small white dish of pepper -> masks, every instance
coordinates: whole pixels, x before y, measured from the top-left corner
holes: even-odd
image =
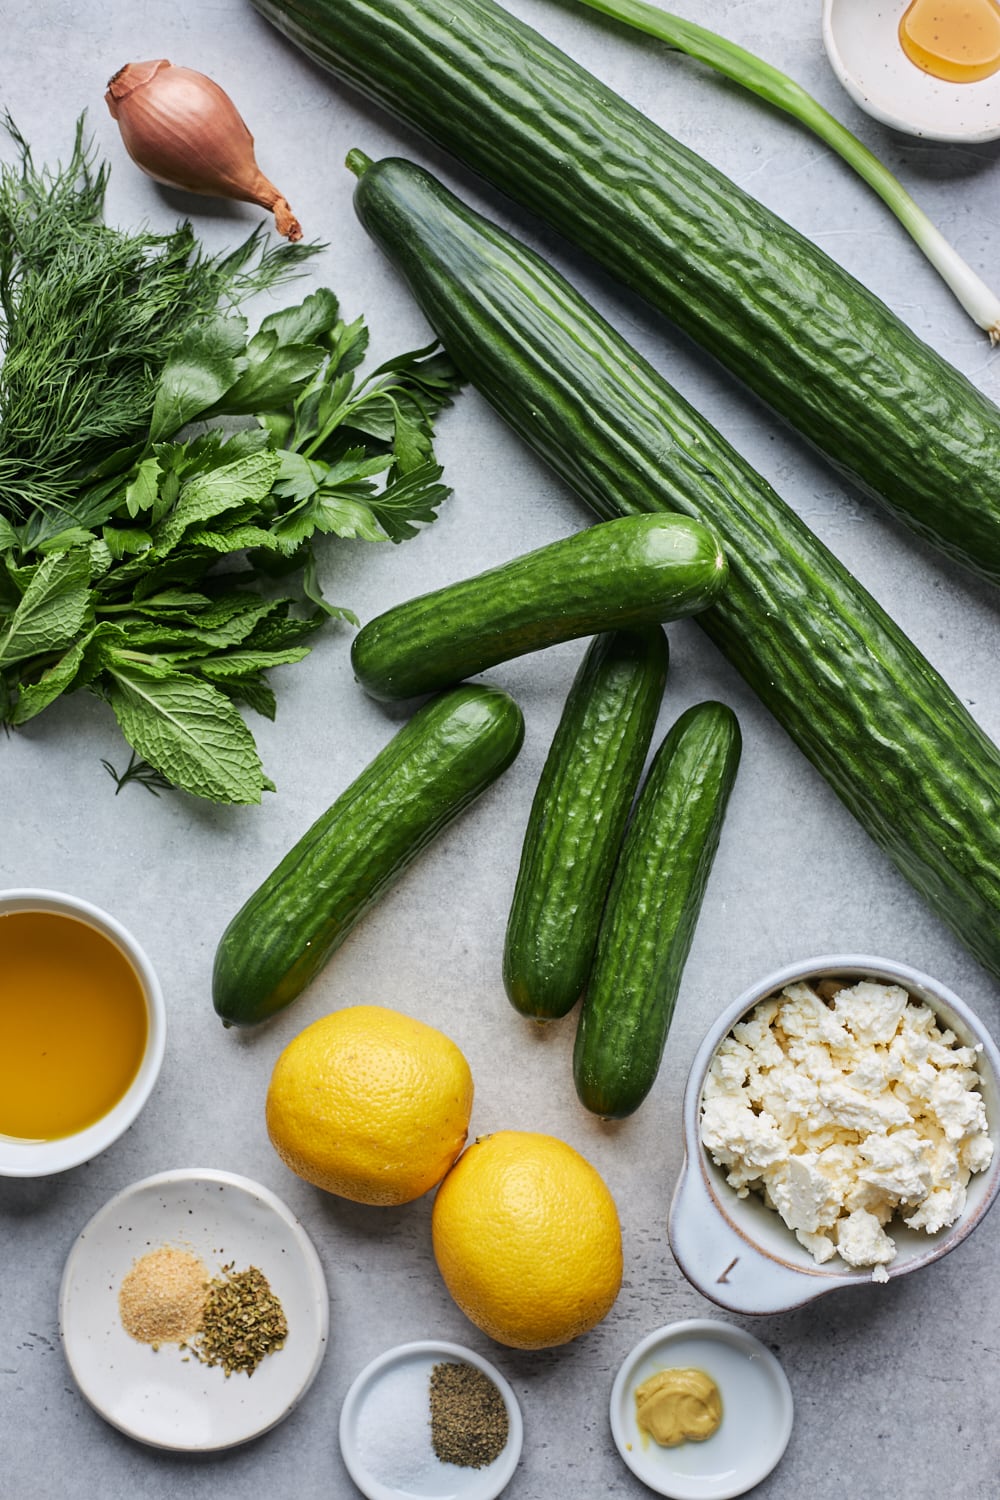
[[[108,1422],[135,1439],[160,1448],[193,1451],[224,1449],[246,1441],[276,1425],[301,1399],[317,1374],[328,1342],[329,1304],[325,1278],[316,1250],[292,1212],[268,1189],[246,1178],[214,1169],[167,1171],[135,1183],[107,1203],[82,1230],[67,1259],[60,1292],[60,1321],[65,1359],[83,1395]]]
[[[350,1387],[341,1410],[339,1432],[342,1455],[351,1478],[368,1500],[400,1500],[403,1496],[435,1500],[495,1500],[513,1476],[522,1450],[523,1428],[520,1409],[511,1386],[496,1368],[475,1351],[449,1342],[426,1340],[401,1345],[380,1355],[361,1371]]]

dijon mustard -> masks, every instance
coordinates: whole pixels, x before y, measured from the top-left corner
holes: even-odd
[[[692,1368],[676,1368],[663,1370],[650,1377],[637,1387],[635,1393],[637,1422],[640,1430],[662,1446],[675,1447],[686,1441],[704,1441],[716,1432],[722,1420],[722,1403],[717,1384],[705,1372]]]

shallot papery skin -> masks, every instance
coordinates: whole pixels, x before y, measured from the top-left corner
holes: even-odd
[[[104,97],[130,157],[145,173],[164,185],[203,195],[226,197],[260,205],[274,212],[276,230],[292,242],[301,239],[303,233],[286,200],[257,167],[252,135],[227,93],[207,75],[162,59],[125,64],[110,80]]]

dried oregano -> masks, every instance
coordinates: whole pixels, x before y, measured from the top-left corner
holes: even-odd
[[[221,1276],[212,1280],[207,1291],[199,1334],[188,1346],[205,1365],[222,1367],[226,1377],[239,1370],[251,1376],[263,1358],[283,1347],[288,1331],[285,1314],[265,1275],[255,1266],[235,1273],[231,1263],[223,1267]]]

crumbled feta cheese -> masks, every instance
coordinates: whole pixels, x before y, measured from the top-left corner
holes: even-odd
[[[966,1200],[966,1187],[960,1183],[955,1183],[948,1187],[938,1187],[932,1190],[913,1212],[904,1219],[910,1228],[923,1229],[929,1233],[934,1233],[954,1222],[963,1211]]]
[[[833,1241],[827,1235],[819,1233],[809,1233],[803,1230],[796,1230],[796,1237],[803,1246],[810,1252],[817,1263],[822,1264],[833,1258],[837,1252],[837,1248]]]
[[[755,1007],[720,1045],[709,1067],[702,1100],[701,1140],[741,1197],[758,1190],[820,1265],[838,1253],[851,1266],[874,1266],[873,1279],[884,1280],[897,1248],[885,1228],[899,1211],[907,1226],[934,1233],[954,1222],[964,1209],[969,1178],[989,1165],[994,1154],[976,1069],[977,1049],[961,1046],[928,1006],[912,999],[902,987],[864,980],[852,986],[794,984]]]
[[[729,1180],[738,1190],[762,1177],[788,1157],[788,1148],[771,1116],[756,1113],[740,1099],[721,1096],[705,1100],[702,1122],[703,1138],[717,1160],[730,1167]]]
[[[984,1170],[991,1164],[993,1156],[993,1143],[986,1134],[970,1137],[961,1144],[955,1164],[956,1171],[965,1171],[969,1176]]]
[[[863,1135],[909,1124],[912,1116],[905,1103],[887,1091],[877,1098],[863,1093],[844,1082],[824,1084],[819,1090],[820,1099],[840,1126]]]
[[[841,989],[834,998],[834,1011],[859,1043],[886,1046],[896,1034],[909,1000],[906,990],[897,985],[884,985],[862,980],[852,987]]]
[[[832,1226],[837,1219],[840,1205],[833,1182],[820,1170],[816,1153],[806,1152],[799,1155],[793,1155],[772,1175],[768,1185],[771,1202],[787,1223],[810,1234]]]
[[[730,1036],[725,1039],[716,1052],[705,1085],[705,1097],[716,1093],[726,1096],[739,1090],[747,1081],[752,1054],[749,1048],[737,1042]]]
[[[985,1110],[981,1097],[970,1089],[954,1072],[940,1073],[931,1088],[929,1102],[934,1115],[949,1141],[959,1142],[971,1135],[981,1133],[985,1128]]]
[[[864,1209],[857,1209],[837,1222],[837,1248],[841,1258],[853,1267],[870,1266],[889,1263],[896,1256],[896,1245],[885,1232],[877,1217]]]
[[[932,1164],[934,1148],[930,1141],[923,1140],[914,1128],[906,1128],[884,1135],[871,1134],[858,1144],[858,1155],[867,1165],[861,1167],[858,1173],[859,1179],[900,1204],[921,1202],[931,1190],[934,1181]]]

